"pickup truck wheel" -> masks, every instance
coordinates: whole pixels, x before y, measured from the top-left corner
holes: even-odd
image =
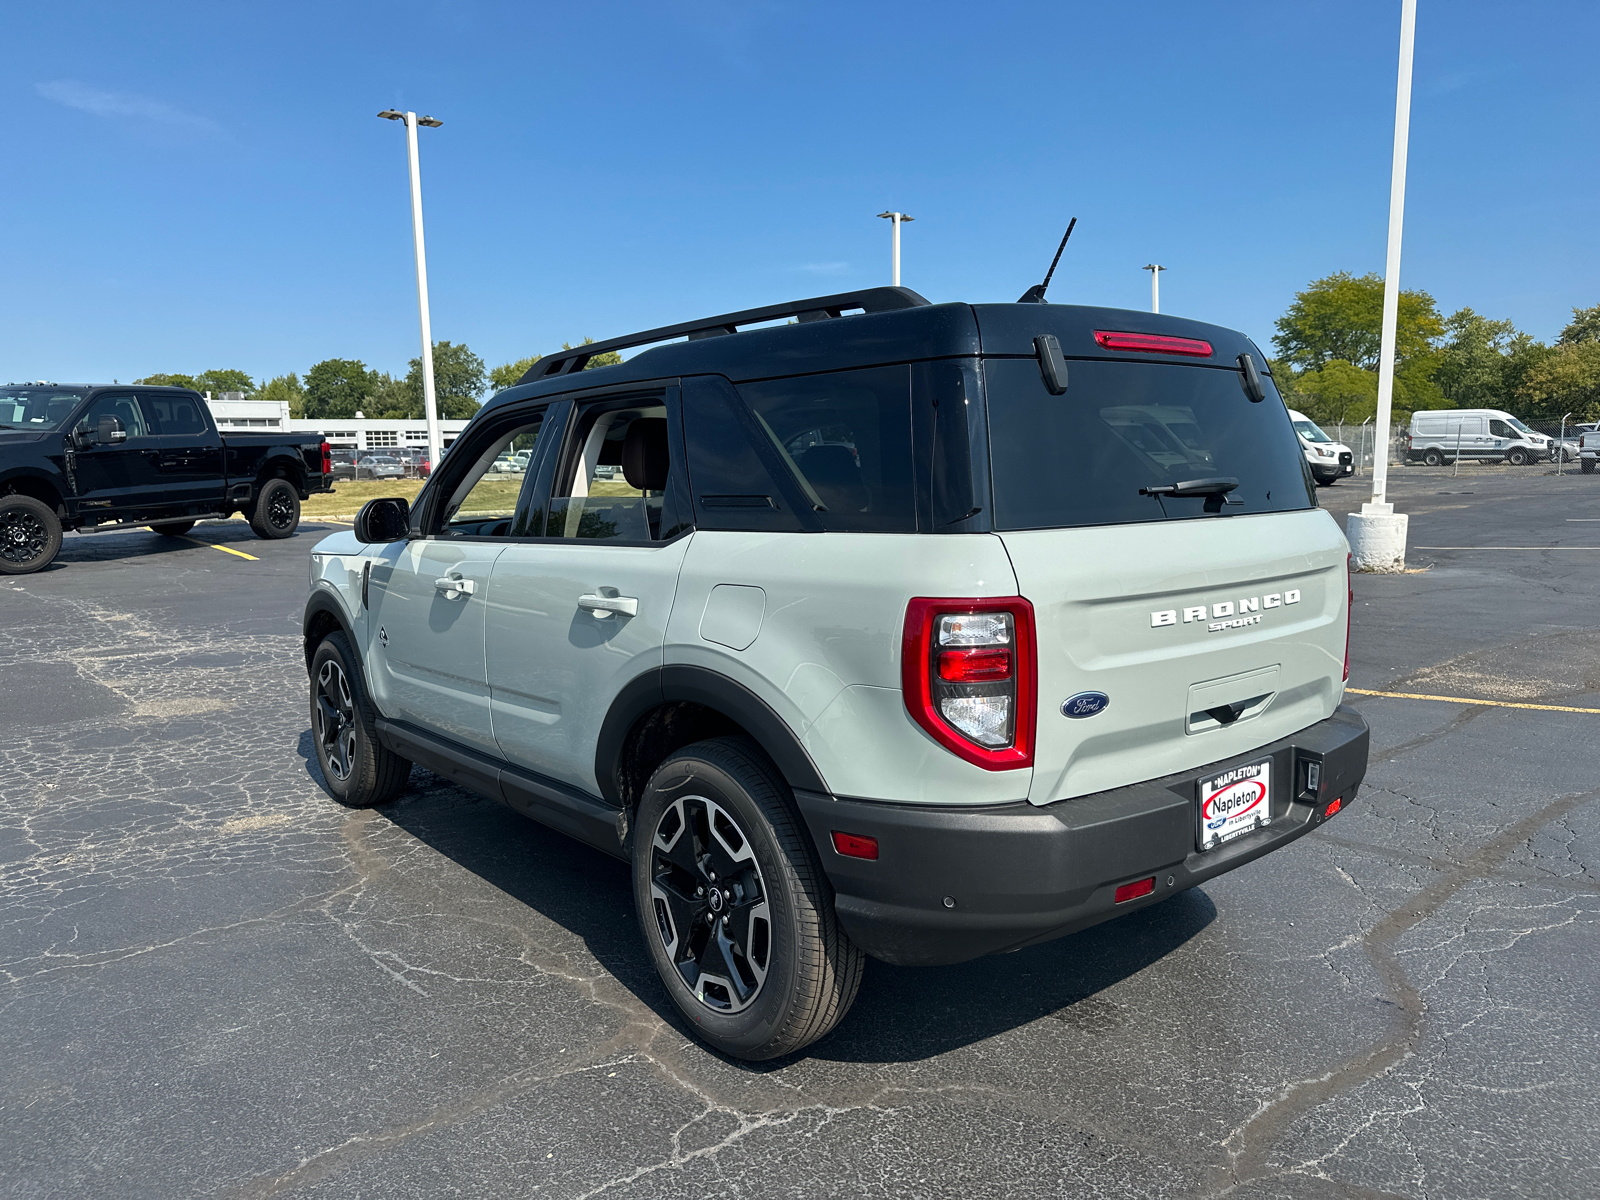
[[[190,519],[189,521],[167,522],[148,526],[152,531],[164,536],[171,537],[181,536],[193,528],[196,522]]]
[[[319,765],[329,792],[342,804],[354,808],[370,807],[392,799],[407,784],[412,764],[379,744],[376,735],[373,710],[365,692],[363,679],[344,633],[335,631],[320,643],[311,661],[310,706],[313,740]]]
[[[250,525],[258,537],[265,539],[287,538],[295,533],[300,517],[300,500],[294,487],[288,480],[276,478],[266,482],[260,490],[250,514]]]
[[[63,531],[56,513],[45,503],[33,497],[22,494],[0,495],[0,575],[20,575],[35,572],[47,566],[55,557],[61,546]]]
[[[693,744],[670,756],[651,777],[638,808],[632,857],[636,907],[650,955],[673,1002],[703,1040],[721,1052],[746,1060],[767,1060],[797,1051],[831,1031],[847,1012],[859,988],[865,958],[839,928],[830,887],[804,827],[790,804],[786,786],[752,744],[739,738],[720,738]]]

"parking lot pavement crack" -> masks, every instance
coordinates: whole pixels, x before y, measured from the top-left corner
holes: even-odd
[[[1390,762],[1458,730],[1493,709],[1487,705],[1473,705],[1464,708],[1435,730],[1389,748],[1371,751],[1368,762],[1369,768]]]
[[[1427,1007],[1420,986],[1408,976],[1396,945],[1398,939],[1435,913],[1471,881],[1489,875],[1505,857],[1547,825],[1563,820],[1571,811],[1600,798],[1600,788],[1562,796],[1500,832],[1389,913],[1361,937],[1361,943],[1396,1013],[1394,1026],[1384,1038],[1323,1073],[1287,1083],[1231,1131],[1220,1144],[1226,1158],[1206,1195],[1208,1199],[1230,1195],[1249,1183],[1305,1172],[1272,1166],[1268,1158],[1283,1133],[1304,1115],[1351,1089],[1392,1072],[1397,1065],[1413,1057],[1422,1033]]]

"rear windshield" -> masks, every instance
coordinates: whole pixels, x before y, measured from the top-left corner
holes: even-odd
[[[0,388],[0,430],[16,429],[39,431],[54,429],[69,416],[84,394],[80,391],[45,386],[13,387]]]
[[[1086,360],[1069,360],[1068,390],[1060,397],[1048,393],[1034,359],[989,359],[984,364],[991,451],[995,529],[1057,528],[1280,512],[1316,506],[1298,442],[1284,406],[1266,377],[1267,401],[1251,403],[1235,370],[1182,365]],[[1224,496],[1183,497],[1142,495],[1140,489],[1222,477],[1236,479],[1239,485]]]

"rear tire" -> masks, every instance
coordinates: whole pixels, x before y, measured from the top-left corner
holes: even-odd
[[[393,799],[407,784],[412,764],[379,744],[375,728],[375,714],[366,692],[360,667],[343,632],[332,632],[320,643],[312,659],[310,680],[310,709],[313,743],[326,788],[337,802],[352,808],[370,807]]]
[[[54,510],[44,502],[26,494],[14,493],[0,497],[0,575],[22,575],[35,572],[49,565],[59,551],[63,534],[61,523]]]
[[[258,537],[271,540],[291,537],[296,531],[300,517],[300,502],[298,494],[292,483],[282,478],[274,478],[263,483],[249,516],[250,526]]]
[[[1433,467],[1441,466],[1444,461],[1443,455],[1437,450],[1427,450],[1422,457],[1422,461],[1426,466]]]
[[[859,989],[866,959],[838,926],[832,889],[818,861],[810,836],[793,808],[787,786],[753,744],[742,738],[719,738],[692,744],[669,757],[652,776],[638,807],[632,855],[636,909],[650,956],[673,1002],[702,1040],[720,1052],[755,1062],[793,1053],[830,1032],[848,1011]]]
[[[189,532],[197,522],[191,520],[153,524],[149,526],[152,531],[163,536],[170,537],[180,536]]]

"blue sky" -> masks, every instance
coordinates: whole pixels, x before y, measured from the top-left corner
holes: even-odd
[[[579,339],[889,281],[887,207],[914,214],[904,241],[904,282],[934,300],[1014,300],[1043,270],[1069,216],[1080,221],[1051,291],[1053,301],[1147,307],[1149,260],[1164,262],[1163,310],[1241,328],[1263,341],[1298,287],[1332,270],[1383,270],[1399,0],[1286,3],[686,3],[82,4],[6,6],[6,163],[0,267],[0,377],[92,381],[237,366],[261,378],[343,356],[398,373],[418,350],[402,128],[374,117],[389,105],[434,114],[446,125],[421,132],[434,337],[467,342],[492,365]],[[1403,283],[1431,291],[1447,313],[1464,304],[1550,339],[1575,305],[1600,304],[1600,173],[1592,83],[1600,4],[1420,0]]]

